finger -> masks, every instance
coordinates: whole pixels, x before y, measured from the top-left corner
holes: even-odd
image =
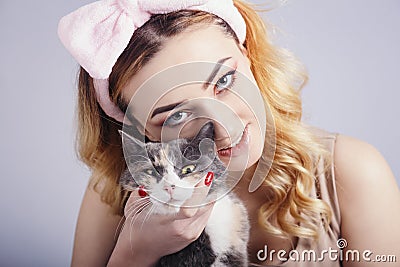
[[[198,210],[196,214],[193,218],[194,218],[190,224],[191,226],[189,227],[192,227],[196,229],[200,229],[204,228],[210,216],[214,206],[214,203],[210,204],[208,204],[205,206],[199,209]]]
[[[179,213],[174,216],[174,221],[178,221],[182,228],[183,227],[190,227],[193,225],[195,225],[192,227],[197,227],[197,225],[203,225],[203,228],[209,217],[213,209],[214,203],[210,203],[200,208],[196,208],[196,213],[192,216],[188,216],[184,213]],[[171,219],[169,219],[167,223],[171,223]],[[166,222],[163,219],[162,223]],[[192,224],[194,223],[192,222],[197,222],[196,224]]]
[[[213,209],[215,202],[213,202],[211,203],[205,204],[205,205],[197,209],[197,211],[193,217],[193,221],[197,220],[205,216],[208,217],[209,215]]]
[[[183,219],[184,218],[191,218],[197,213],[198,209],[211,202],[207,200],[207,196],[209,192],[213,177],[213,175],[207,174],[194,188],[194,190],[191,198],[190,198],[183,203],[180,210],[177,215],[177,218]]]
[[[191,197],[184,202],[182,206],[185,207],[189,208],[192,207],[200,207],[202,203],[203,205],[204,203],[204,201],[208,194],[210,189],[210,186],[207,186],[205,182],[207,178],[203,178],[194,188],[193,192]]]
[[[214,178],[214,172],[211,172],[211,171],[207,173],[203,179],[198,182],[195,186],[196,187],[202,187],[207,186],[205,187],[210,187],[211,184]]]
[[[188,231],[195,234],[195,239],[197,239],[200,235],[203,230],[206,226],[213,209],[214,204],[213,203],[205,206],[201,208],[199,208],[195,216],[192,218],[183,219],[182,222],[183,222],[182,226]]]

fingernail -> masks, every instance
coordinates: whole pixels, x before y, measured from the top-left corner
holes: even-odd
[[[210,185],[214,177],[214,173],[212,172],[208,172],[206,177],[205,180],[205,185],[208,186]]]
[[[140,185],[138,191],[139,196],[142,197],[142,198],[147,196],[147,194],[145,190],[144,191],[144,186],[142,185]]]

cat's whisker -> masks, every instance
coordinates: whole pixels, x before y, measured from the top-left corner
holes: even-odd
[[[148,196],[143,197],[139,198],[133,202],[129,203],[132,204],[140,202],[149,200],[151,198]]]
[[[131,237],[132,239],[133,228],[137,219],[139,216],[140,212],[139,211],[135,211],[137,212],[131,217],[129,223],[130,227],[130,231],[129,235],[130,237],[130,241],[131,251],[132,249],[132,242]],[[151,204],[150,200],[149,202],[143,204],[140,209],[142,210],[146,208]]]
[[[145,207],[149,205],[150,204],[146,202],[144,203],[143,203],[139,205],[134,207],[128,212],[127,211],[126,218],[133,218],[133,217],[138,215]]]
[[[145,200],[135,201],[135,203],[131,203],[130,207],[126,209],[125,213],[126,213],[125,217],[130,217],[132,213],[136,213],[140,212],[140,210],[150,202],[148,199],[143,199]]]
[[[125,213],[128,213],[128,215],[130,211],[135,208],[141,205],[142,204],[146,203],[150,200],[148,199],[141,199],[137,200],[131,203],[129,203],[129,206],[125,207]]]
[[[148,203],[145,203],[140,206],[136,209],[131,212],[129,216],[131,219],[131,226],[133,226],[135,222],[135,221],[139,216],[142,211],[146,208],[151,205],[151,202],[146,202]]]
[[[130,231],[130,236],[132,236],[132,233],[134,225],[136,221],[140,214],[139,210],[134,213],[136,214],[133,214],[130,220],[129,225],[131,226]],[[150,201],[148,202],[143,204],[140,208],[140,210],[143,210],[146,209],[149,205],[151,209],[152,205],[153,206],[151,202]]]
[[[132,235],[134,228],[135,223],[140,214],[140,212],[136,212],[131,218],[129,223],[130,227],[130,232],[129,234],[130,238],[131,250],[132,248]],[[147,208],[150,204],[151,206],[151,202],[148,203],[146,203],[143,207],[142,205],[142,209],[143,209]]]
[[[146,215],[142,222],[140,229],[142,229],[144,224],[144,223],[149,216],[149,214],[150,216],[152,212],[155,208],[155,205],[152,205]]]
[[[132,213],[133,211],[137,210],[138,213],[142,208],[144,206],[145,206],[151,202],[147,199],[146,200],[141,202],[142,203],[138,202],[136,204],[132,204],[132,205],[127,211],[127,213],[126,211],[128,218]]]
[[[143,201],[143,199],[139,199],[139,200],[132,203],[131,202],[132,207],[127,207],[129,208],[125,207],[125,208],[127,211],[125,212],[129,213],[131,209],[133,209],[135,207],[134,204],[138,203],[142,201]],[[117,226],[117,230],[115,231],[117,235],[118,229],[121,229],[122,229],[124,225],[123,224],[121,228],[120,227],[121,224],[124,220],[125,222],[125,217],[123,216],[119,221]]]
[[[129,207],[126,212],[126,215],[127,216],[122,218],[121,219],[118,224],[117,228],[115,232],[114,239],[118,238],[117,237],[118,231],[118,229],[121,229],[122,230],[126,223],[126,218],[127,217],[131,216],[129,215],[135,212],[139,213],[140,209],[141,209],[146,206],[149,202],[150,201],[142,201],[144,202],[137,205],[133,205],[132,203],[132,207]],[[124,222],[121,228],[119,228],[123,220]],[[138,209],[137,210],[137,211],[134,210]],[[138,200],[137,202],[139,202]]]
[[[126,218],[122,217],[119,222],[114,234],[114,241],[116,241],[117,240],[119,235],[121,232],[121,231],[125,225],[125,219]],[[122,224],[121,228],[120,229],[121,222]]]

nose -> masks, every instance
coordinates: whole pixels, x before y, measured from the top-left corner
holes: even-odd
[[[217,119],[218,118],[213,118],[214,125],[215,141],[218,144],[216,145],[232,141],[231,139],[235,137],[236,136],[231,136],[235,133],[240,129],[242,128],[241,126],[237,125],[236,127],[231,125],[235,125],[237,123],[223,123],[225,122]]]
[[[239,129],[243,128],[241,119],[239,115],[235,109],[239,108],[238,107],[229,102],[229,103],[224,102],[215,99],[211,99],[201,102],[200,104],[203,108],[202,112],[204,116],[210,118],[214,123],[215,141],[221,141],[227,138],[233,138],[229,135],[235,134]]]
[[[215,142],[219,145],[223,146],[227,143],[232,143],[232,138],[236,138],[239,132],[244,129],[243,123],[240,118],[238,113],[237,115],[234,110],[227,106],[222,104],[213,106],[215,107],[208,109],[208,116],[214,123]]]
[[[175,185],[173,184],[169,185],[164,185],[164,190],[167,191],[171,196],[175,188]]]

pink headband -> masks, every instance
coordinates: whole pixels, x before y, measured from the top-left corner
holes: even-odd
[[[243,18],[231,0],[117,0],[102,0],[84,6],[65,16],[60,21],[58,27],[58,34],[63,44],[72,55],[94,80],[94,86],[96,90],[97,100],[105,113],[118,121],[122,122],[125,114],[112,102],[109,95],[108,78],[116,61],[127,46],[135,30],[142,26],[149,19],[152,14],[162,14],[184,9],[205,11],[218,16],[228,23],[235,32],[240,42],[244,43],[246,35],[246,25]]]

